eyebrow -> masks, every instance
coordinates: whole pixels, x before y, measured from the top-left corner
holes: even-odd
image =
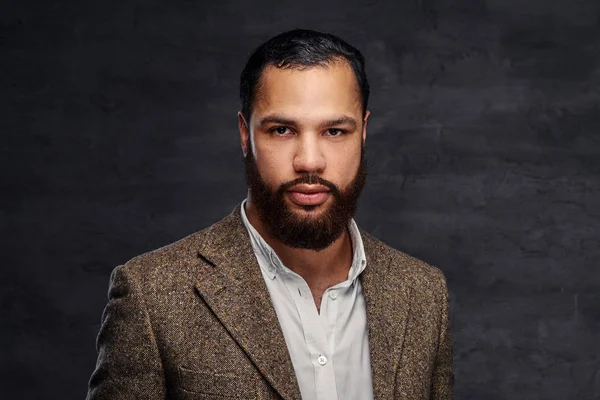
[[[296,127],[300,124],[296,121],[285,117],[280,115],[269,115],[260,120],[258,124],[259,127],[262,128],[269,124],[278,124],[291,126]],[[356,129],[357,123],[355,119],[351,117],[347,116],[343,116],[330,120],[322,121],[319,125],[320,129],[331,126],[348,125],[352,129]]]

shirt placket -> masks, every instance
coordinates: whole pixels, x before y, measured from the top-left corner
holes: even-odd
[[[326,330],[321,321],[318,313],[309,287],[302,277],[293,272],[289,271],[282,275],[285,275],[284,281],[299,313],[306,342],[310,355],[315,377],[315,387],[318,400],[338,399],[333,364],[333,353],[328,338]],[[329,299],[324,294],[321,306],[322,313],[326,307],[327,309]]]

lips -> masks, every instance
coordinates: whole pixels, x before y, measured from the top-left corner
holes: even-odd
[[[302,206],[313,205],[317,205],[321,204],[326,201],[326,200],[330,194],[329,192],[330,190],[326,186],[316,185],[299,185],[292,188],[288,191],[293,202],[297,204]]]

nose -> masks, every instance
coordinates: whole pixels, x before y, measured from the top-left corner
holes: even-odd
[[[294,170],[298,173],[309,173],[322,172],[325,168],[326,164],[326,160],[319,143],[319,141],[316,135],[299,135],[296,152],[294,158],[293,164]]]

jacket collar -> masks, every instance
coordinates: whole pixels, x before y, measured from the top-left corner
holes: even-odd
[[[301,399],[300,391],[282,331],[252,247],[248,233],[241,218],[239,203],[230,215],[208,229],[204,240],[198,250],[199,256],[214,266],[200,277],[196,285],[197,291],[231,335],[247,354],[260,372],[283,399]],[[361,229],[367,264],[360,277],[365,296],[374,394],[375,399],[393,399],[394,377],[400,357],[409,306],[410,289],[402,277],[390,272],[390,252],[385,245]]]

